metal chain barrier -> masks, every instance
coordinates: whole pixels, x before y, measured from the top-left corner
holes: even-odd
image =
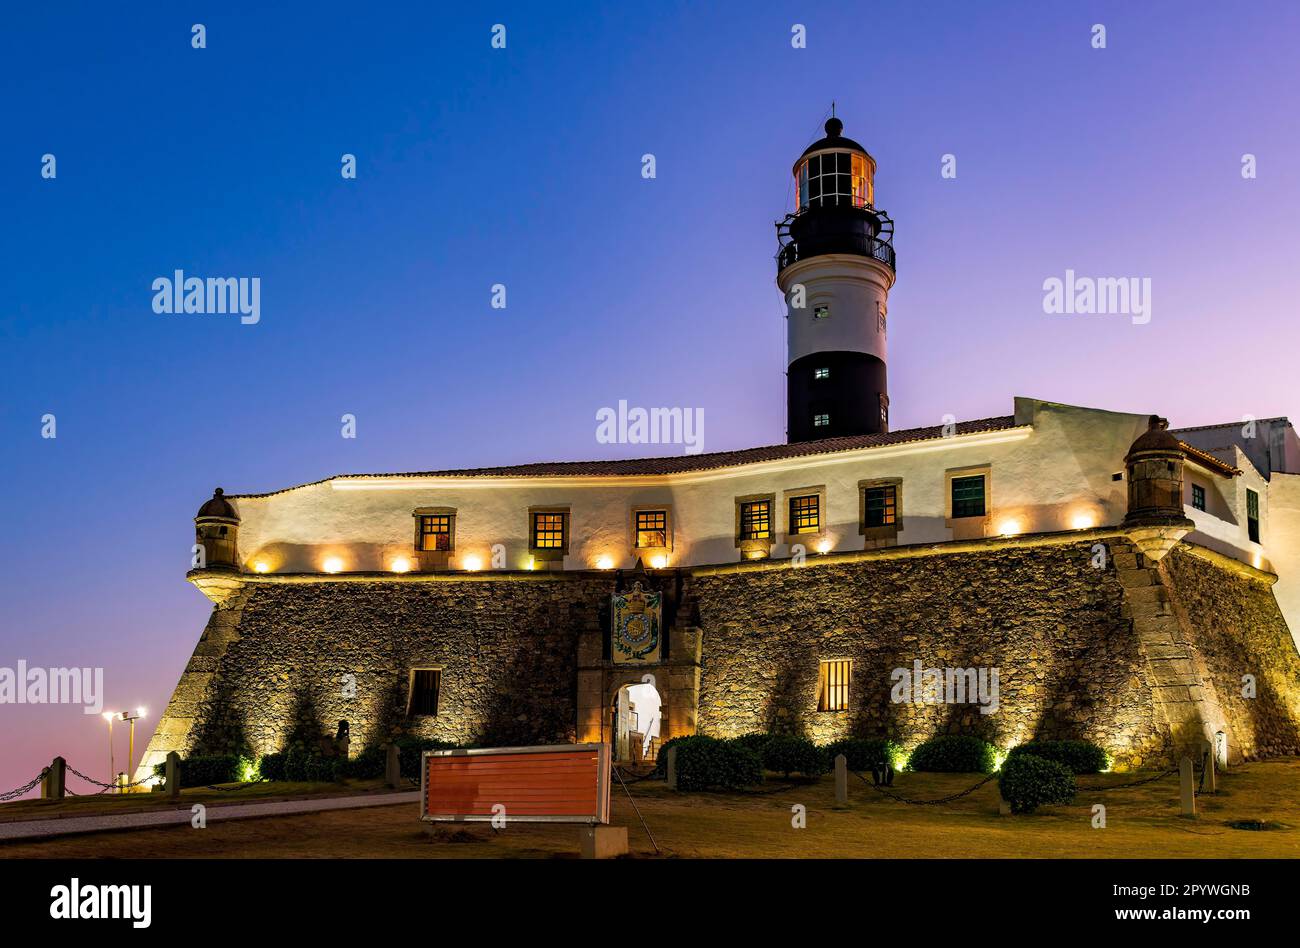
[[[46,776],[49,772],[50,768],[46,767],[34,778],[26,784],[18,788],[0,794],[0,802],[7,802],[23,795],[35,788]]]
[[[137,781],[122,783],[106,783],[87,776],[69,765],[65,769],[70,773],[92,784],[104,788],[105,790],[119,788],[123,789],[138,786],[144,785],[154,778],[150,776]]]
[[[967,789],[939,798],[931,800],[914,800],[903,797],[886,788],[870,782],[860,773],[856,771],[850,771],[869,787],[901,803],[926,806],[946,804],[968,795],[995,779],[999,775],[996,771],[986,776],[976,784]]]
[[[1103,787],[1080,787],[1079,790],[1085,790],[1089,792],[1103,792],[1113,790],[1138,786],[1153,782],[1178,773],[1178,768],[1176,768],[1157,774],[1153,776],[1130,782]]]

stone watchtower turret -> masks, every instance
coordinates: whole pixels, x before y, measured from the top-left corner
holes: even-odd
[[[237,538],[240,519],[232,504],[225,499],[222,488],[217,487],[212,498],[202,505],[195,518],[195,544],[204,548],[206,569],[238,571]]]
[[[1183,496],[1183,474],[1185,454],[1180,441],[1169,432],[1167,419],[1151,415],[1148,430],[1134,441],[1125,458],[1128,487],[1128,507],[1123,526],[1129,530],[1135,544],[1151,560],[1157,562],[1196,525],[1185,516]]]

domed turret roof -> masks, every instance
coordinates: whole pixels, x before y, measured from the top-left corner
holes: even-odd
[[[1129,457],[1142,453],[1155,452],[1182,454],[1182,446],[1177,438],[1168,431],[1168,420],[1152,414],[1149,421],[1149,428],[1133,442],[1128,453]]]
[[[822,150],[835,148],[856,150],[865,155],[870,155],[863,146],[854,140],[842,136],[843,122],[835,117],[831,117],[825,124],[826,137],[816,141],[807,148],[800,156],[800,160],[811,153]]]
[[[223,489],[219,487],[215,489],[213,497],[205,502],[199,510],[196,519],[211,518],[218,518],[234,520],[239,519],[234,507],[225,499]]]

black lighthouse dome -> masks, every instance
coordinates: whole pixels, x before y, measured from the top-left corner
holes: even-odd
[[[833,116],[825,124],[825,136],[807,147],[793,166],[796,191],[796,210],[778,225],[778,271],[809,257],[834,253],[846,253],[873,257],[893,269],[895,262],[892,241],[893,223],[887,214],[875,208],[874,181],[876,161],[859,142],[842,135],[843,121]]]

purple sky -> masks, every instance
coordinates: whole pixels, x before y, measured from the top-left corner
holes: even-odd
[[[265,491],[345,472],[394,471],[645,454],[644,448],[596,444],[595,411],[618,403],[704,408],[707,451],[779,442],[784,439],[783,305],[774,283],[774,221],[791,208],[790,164],[819,133],[830,104],[879,163],[876,202],[897,220],[898,282],[890,297],[890,417],[894,429],[1008,413],[1015,393],[1116,410],[1164,413],[1178,426],[1300,412],[1291,366],[1297,346],[1300,125],[1294,119],[1300,11],[1293,3],[1021,3],[861,4],[500,5],[490,13],[446,15],[433,5],[322,5],[312,14],[172,3],[78,12],[10,10],[0,49],[7,112],[1,162],[0,429],[4,441],[1,665],[103,666],[109,707],[148,706],[139,754],[208,617],[209,602],[184,582],[195,510],[217,484],[232,492]],[[74,707],[0,706],[0,791],[27,781],[57,752],[96,777],[107,773],[105,725]],[[151,281],[178,268],[199,276],[260,277],[262,321],[153,314]],[[1152,279],[1152,319],[1044,315],[1042,282],[1065,274]],[[491,284],[507,285],[508,309],[489,307]],[[358,416],[358,439],[339,438],[344,412]],[[190,48],[192,23],[208,26],[208,49]],[[340,178],[341,154],[357,155],[358,179]],[[791,24],[807,25],[808,49],[791,49]],[[1107,25],[1107,49],[1091,48],[1091,24]],[[507,25],[507,49],[489,48],[495,22]],[[1242,179],[1242,154],[1257,155],[1258,179]],[[40,438],[44,413],[57,415],[57,440]],[[656,155],[657,179],[642,180],[640,157]],[[943,154],[957,156],[957,179],[940,178]],[[56,155],[57,178],[40,177],[43,154]]]

